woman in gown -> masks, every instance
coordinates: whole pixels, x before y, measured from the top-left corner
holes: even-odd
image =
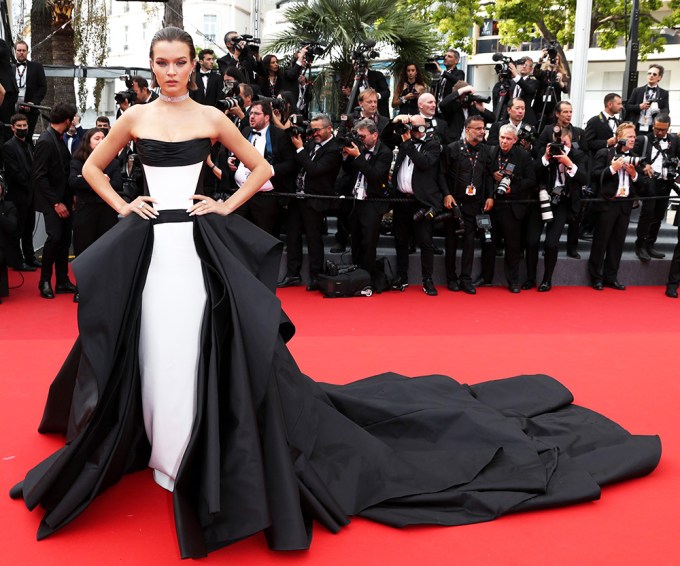
[[[354,513],[395,526],[430,523],[453,525],[490,520],[506,513],[597,499],[602,485],[648,474],[661,457],[659,437],[634,436],[602,416],[571,404],[572,396],[561,384],[546,376],[524,376],[467,387],[445,376],[407,377],[388,373],[341,386],[317,383],[300,373],[285,344],[294,331],[274,294],[281,244],[232,212],[257,190],[270,175],[270,168],[223,114],[187,98],[195,56],[190,36],[177,28],[164,28],[152,40],[151,67],[162,92],[159,101],[127,110],[85,165],[83,173],[89,184],[124,218],[73,262],[80,288],[79,337],[51,387],[40,431],[66,434],[66,446],[32,469],[10,495],[23,498],[29,510],[40,504],[45,510],[37,538],[48,536],[80,514],[94,498],[129,472],[152,467],[156,482],[171,491],[181,557],[197,557],[262,530],[273,550],[308,549],[313,519],[337,532]],[[212,143],[218,139],[253,171],[246,183],[223,203],[200,194],[200,171]],[[110,187],[102,170],[131,137],[136,140],[149,193],[127,204]]]

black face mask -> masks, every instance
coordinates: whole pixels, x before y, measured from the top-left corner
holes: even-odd
[[[28,134],[28,129],[17,129],[15,130],[15,134],[19,139],[23,139],[22,140],[26,138]]]

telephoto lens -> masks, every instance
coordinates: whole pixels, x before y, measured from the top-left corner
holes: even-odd
[[[542,220],[546,222],[549,222],[553,220],[553,215],[550,202],[550,197],[546,189],[540,189],[539,192],[539,201]]]

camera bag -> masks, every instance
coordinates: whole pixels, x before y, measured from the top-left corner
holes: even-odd
[[[357,267],[357,269],[336,275],[320,274],[316,277],[321,293],[328,298],[333,298],[363,296],[371,296],[373,293],[370,275],[366,270]]]

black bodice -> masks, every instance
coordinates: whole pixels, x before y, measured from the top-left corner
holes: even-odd
[[[203,138],[186,140],[174,142],[140,138],[136,143],[137,150],[142,164],[159,167],[182,166],[190,165],[204,161],[210,152],[211,142],[210,138]]]

